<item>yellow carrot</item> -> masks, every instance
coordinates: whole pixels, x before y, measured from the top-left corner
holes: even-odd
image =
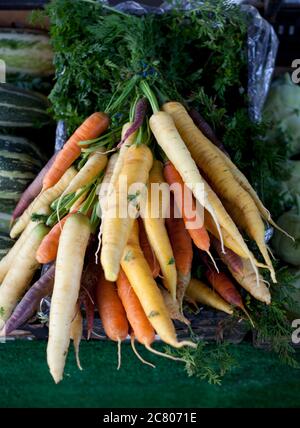
[[[73,212],[77,211],[85,200],[89,193],[89,190],[87,190],[87,191],[81,194],[82,195],[78,197],[70,209],[69,212]],[[81,193],[82,189],[79,189],[79,190],[75,192],[75,196],[78,196],[79,193]]]
[[[99,195],[99,204],[101,208],[102,212],[106,210],[106,206],[107,196],[110,189],[109,190],[111,180],[119,157],[119,153],[114,153],[109,159],[105,172],[103,179],[100,186]]]
[[[44,236],[48,233],[49,229],[44,224],[39,224],[32,230],[20,249],[17,254],[13,263],[8,271],[0,288],[0,330],[2,330],[5,322],[9,317],[20,299],[32,280],[33,276],[39,265],[35,257],[38,248]]]
[[[257,286],[256,277],[252,267],[248,260],[244,259],[241,259],[243,264],[243,269],[241,273],[233,271],[234,270],[230,269],[232,275],[238,283],[254,297],[258,300],[264,302],[262,303],[270,304],[271,300],[271,294],[262,277],[259,274],[259,282]]]
[[[256,275],[250,262],[246,259],[241,258],[237,255],[230,255],[227,250],[226,254],[222,253],[220,249],[219,245],[214,245],[217,251],[219,256],[223,262],[227,267],[236,281],[256,299],[270,305],[271,300],[271,296],[269,290],[265,284],[263,278],[259,274],[259,280],[257,283]],[[234,263],[231,261],[234,260]]]
[[[204,182],[195,162],[193,159],[189,150],[176,128],[174,121],[171,115],[166,112],[161,111],[157,111],[150,117],[149,124],[151,129],[158,143],[161,147],[178,172],[188,188],[190,188],[198,202],[210,213],[214,220],[218,229],[221,241],[222,241],[222,237],[218,218],[213,208],[208,200],[204,187]]]
[[[241,246],[238,243],[228,232],[228,231],[221,226],[222,234],[225,247],[229,248],[230,249],[240,256],[244,258],[248,258],[247,252],[245,252]],[[206,210],[205,215],[205,226],[208,231],[215,237],[218,238],[218,231],[217,231],[214,223],[213,220],[208,212]]]
[[[268,249],[265,243],[265,230],[263,222],[258,212],[256,206],[255,208],[256,212],[252,211],[253,217],[253,225],[250,225],[249,222],[251,213],[250,209],[248,212],[249,216],[244,216],[245,212],[237,205],[230,204],[228,201],[224,201],[224,205],[230,213],[232,218],[240,227],[246,231],[248,235],[254,237],[254,233],[256,234],[256,238],[254,239],[266,263],[266,267],[269,269],[273,283],[277,283],[275,271],[273,267],[271,259],[268,252]]]
[[[58,383],[62,378],[67,354],[69,346],[71,330],[71,324],[74,317],[75,307],[79,293],[85,253],[90,234],[90,226],[89,219],[83,215],[78,213],[68,217],[61,234],[56,262],[55,275],[55,280],[51,304],[49,328],[49,335],[47,351],[47,359],[50,372],[55,382]]]
[[[249,259],[255,273],[258,283],[259,281],[259,276],[257,266],[256,268],[257,262],[253,255],[248,248],[243,238],[235,224],[225,209],[222,203],[218,197],[205,180],[205,186],[208,197],[210,202],[214,208],[220,221],[221,226],[231,237],[245,254],[247,259]],[[224,250],[224,246],[222,249]],[[222,242],[221,245],[222,248]]]
[[[122,267],[145,312],[151,324],[163,341],[174,347],[180,347],[186,345],[195,346],[191,342],[187,341],[178,342],[176,336],[176,332],[167,310],[161,293],[155,281],[152,276],[152,273],[146,260],[145,259],[139,244],[138,224],[135,220],[127,246],[126,244],[121,262]]]
[[[253,199],[235,179],[230,169],[223,159],[219,154],[218,150],[214,144],[204,136],[194,123],[186,110],[180,103],[175,102],[171,102],[164,105],[163,109],[171,115],[180,134],[196,163],[204,172],[209,179],[217,193],[223,200],[229,213],[234,217],[235,222],[245,230],[249,236],[255,240],[264,259],[270,271],[273,282],[276,282],[275,272],[270,259],[264,239],[264,225],[259,212]]]
[[[240,257],[244,259],[251,259],[250,263],[258,283],[259,277],[257,269],[253,269],[254,266],[262,268],[267,268],[267,266],[262,263],[257,261],[252,252],[251,253],[249,249],[247,253],[243,249],[238,243],[226,230],[222,228],[222,232],[224,240],[225,247],[232,251]],[[205,214],[205,225],[207,229],[214,237],[218,239],[218,234],[216,230],[212,220],[207,212]]]
[[[15,260],[20,250],[29,237],[31,232],[41,221],[30,221],[14,245],[9,251],[6,256],[1,259],[0,264],[0,285],[5,277],[12,264]],[[38,214],[47,215],[50,213],[50,208],[46,207],[46,208],[38,210]]]
[[[83,187],[88,184],[103,171],[106,166],[107,162],[107,157],[104,153],[104,149],[100,149],[90,154],[89,158],[85,164],[71,181],[67,187],[64,191],[64,194],[75,192],[79,189]]]
[[[23,213],[19,218],[11,230],[10,235],[13,239],[17,237],[25,228],[29,222],[33,213],[38,211],[42,208],[49,207],[53,201],[59,197],[64,191],[70,182],[74,177],[76,175],[76,171],[74,167],[70,167],[65,173],[59,181],[52,187],[40,193]]]
[[[155,160],[149,175],[147,201],[145,205],[145,210],[143,214],[143,219],[146,232],[151,246],[158,260],[162,272],[164,284],[171,294],[173,300],[176,300],[176,294],[177,274],[173,252],[165,225],[164,214],[163,199],[160,192],[156,206],[152,206],[155,204],[153,193],[151,186],[153,184],[161,185],[164,181],[163,174],[163,166],[161,162]],[[155,213],[155,208],[158,213]]]
[[[108,199],[108,195],[111,189],[110,183],[119,157],[119,153],[115,153],[109,158],[107,166],[105,170],[104,176],[100,185],[97,190],[98,192],[98,196],[100,212],[99,215],[102,219],[99,230],[98,237],[98,244],[97,249],[95,254],[97,263],[98,263],[98,255],[101,247],[102,235],[104,221],[103,214],[107,209],[108,203],[107,204]]]
[[[231,315],[234,313],[230,305],[220,296],[214,291],[201,281],[196,279],[192,279],[187,289],[186,296],[187,294],[188,298],[194,302],[198,302],[214,308],[224,312]]]
[[[235,179],[251,196],[264,220],[271,224],[272,226],[280,231],[286,235],[292,238],[286,231],[281,228],[272,220],[271,215],[260,199],[256,192],[246,177],[237,167],[227,155],[223,152],[217,148],[217,150],[220,156],[224,161],[229,168]]]
[[[137,189],[133,190],[132,186],[137,184],[144,186],[148,179],[150,170],[152,166],[153,158],[151,151],[145,144],[140,145],[134,145],[130,147],[126,153],[123,166],[120,173],[115,187],[115,191],[110,194],[107,201],[107,208],[103,213],[101,263],[107,280],[113,282],[117,280],[118,275],[120,268],[120,261],[134,221],[134,213],[127,212],[133,208],[136,212],[136,204],[139,202],[140,196],[137,192]],[[142,192],[141,187],[138,192]]]
[[[102,211],[106,211],[104,210],[107,209],[107,204],[105,207],[105,203],[107,203],[107,198],[108,194],[114,191],[119,176],[123,166],[125,157],[128,150],[130,146],[134,143],[136,135],[136,131],[123,143],[118,153],[114,153],[110,158],[100,187],[99,200],[100,206]],[[130,122],[124,125],[122,129],[122,139],[130,127],[131,123]]]

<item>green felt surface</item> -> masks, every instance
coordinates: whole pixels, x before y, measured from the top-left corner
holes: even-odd
[[[231,347],[240,365],[224,378],[222,386],[212,386],[201,380],[187,377],[183,371],[181,363],[171,361],[150,355],[149,359],[157,364],[156,370],[143,365],[133,356],[129,345],[123,345],[122,354],[122,367],[120,371],[116,370],[116,345],[108,342],[95,342],[83,343],[81,347],[81,360],[85,371],[79,372],[75,366],[73,352],[69,355],[64,382],[58,385],[54,385],[49,375],[45,359],[46,343],[42,341],[15,341],[0,344],[0,407],[176,407],[300,407],[300,372],[283,366],[272,354],[253,348],[247,343]]]

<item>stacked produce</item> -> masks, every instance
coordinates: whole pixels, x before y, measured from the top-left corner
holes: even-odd
[[[53,63],[53,53],[49,42],[49,38],[46,33],[40,32],[36,30],[21,29],[1,28],[0,35],[0,56],[6,65],[6,71],[8,74],[40,76],[48,76],[54,74]]]
[[[47,33],[28,29],[1,28],[0,35],[0,58],[5,64],[5,80],[10,83],[1,83],[0,90],[0,144],[1,148],[0,179],[0,236],[1,254],[4,256],[13,243],[7,235],[12,212],[23,191],[34,178],[47,159],[45,147],[45,127],[37,138],[37,132],[32,132],[34,128],[41,128],[50,122],[50,117],[48,113],[49,103],[46,97],[34,91],[46,93],[50,85],[45,81],[54,73],[53,60],[53,53]],[[42,150],[38,143],[42,135]]]
[[[78,349],[83,329],[81,309],[85,308],[88,337],[93,333],[95,308],[99,313],[106,335],[118,344],[119,367],[121,363],[121,342],[130,335],[133,351],[145,362],[135,349],[135,339],[151,352],[160,353],[152,347],[156,333],[171,348],[197,347],[196,339],[178,340],[172,319],[188,323],[184,311],[187,303],[200,303],[222,311],[233,317],[244,318],[256,327],[268,317],[268,308],[272,308],[272,297],[268,282],[277,283],[277,276],[265,239],[266,225],[271,225],[294,240],[272,220],[271,215],[248,180],[216,137],[210,126],[194,111],[190,111],[192,80],[197,83],[202,73],[193,66],[192,77],[182,78],[188,73],[192,58],[182,52],[182,61],[175,60],[169,51],[162,49],[161,24],[167,41],[178,32],[173,46],[180,45],[178,22],[186,30],[181,34],[186,48],[197,51],[197,41],[200,36],[192,33],[189,19],[198,29],[198,11],[177,12],[173,15],[138,17],[116,12],[98,4],[80,7],[78,1],[74,22],[79,19],[83,26],[76,29],[79,42],[61,20],[66,8],[74,7],[69,0],[59,0],[52,3],[49,10],[53,20],[52,36],[55,44],[65,47],[68,53],[60,51],[56,58],[57,82],[50,97],[56,118],[67,118],[70,136],[61,151],[53,157],[26,191],[15,209],[10,236],[17,241],[0,263],[0,327],[2,336],[9,334],[33,315],[43,297],[51,295],[47,360],[54,382],[61,381],[71,338],[74,342],[79,367]],[[234,21],[235,8],[218,4],[213,10],[224,26]],[[257,127],[249,123],[241,108],[232,124],[224,111],[217,113],[228,126],[227,142],[231,132],[238,133],[236,122],[239,114],[250,129]],[[96,83],[101,89],[95,94],[91,73],[94,64],[88,57],[96,52],[100,59],[95,70],[102,69]],[[41,264],[51,267],[26,291]],[[203,7],[203,16],[209,21],[212,5]],[[155,190],[158,184],[163,190],[155,200]],[[227,77],[233,86],[237,81],[238,76]],[[96,21],[87,28],[84,23],[96,17]],[[77,97],[63,98],[75,89]],[[162,354],[175,360],[181,357]],[[164,60],[170,53],[172,62]],[[220,94],[226,89],[216,86]],[[95,45],[88,39],[92,33]],[[276,328],[275,317],[271,328]]]
[[[42,126],[50,121],[47,111],[49,103],[45,97],[30,91],[23,90],[11,85],[2,83],[0,87],[0,156],[0,240],[2,255],[5,255],[8,249],[12,246],[13,242],[8,238],[8,231],[12,213],[15,206],[23,192],[39,171],[47,158],[38,145],[29,138],[30,137],[17,130],[27,130],[37,125]]]
[[[17,208],[19,216],[11,230],[11,238],[19,237],[13,248],[1,262],[2,284],[0,289],[1,327],[6,335],[20,325],[20,316],[25,308],[35,309],[41,297],[41,288],[49,294],[49,282],[53,283],[53,276],[46,272],[44,280],[39,280],[35,295],[30,288],[31,301],[26,295],[15,310],[17,317],[13,311],[28,286],[39,263],[56,263],[52,296],[47,357],[51,373],[56,382],[61,381],[71,334],[76,327],[82,331],[82,321],[76,318],[82,298],[80,294],[91,293],[88,312],[96,302],[107,336],[119,343],[128,336],[130,318],[131,334],[149,349],[156,332],[165,343],[175,347],[195,344],[187,341],[178,342],[168,306],[168,299],[177,303],[179,312],[186,293],[189,298],[232,314],[232,306],[246,311],[240,295],[232,279],[204,257],[206,252],[212,260],[211,243],[238,283],[257,299],[269,305],[272,296],[258,270],[261,266],[270,271],[274,283],[276,278],[264,239],[264,219],[275,224],[246,178],[224,154],[196,126],[180,102],[168,102],[160,106],[148,83],[142,79],[135,89],[148,97],[153,113],[146,116],[146,98],[140,98],[132,108],[133,116],[123,127],[120,145],[115,144],[120,128],[111,129],[108,114],[94,113],[82,123],[55,158],[31,188],[36,196],[33,200],[22,201],[22,209]],[[194,220],[186,214],[184,205],[178,206],[178,194],[174,197],[173,217],[169,218],[167,226],[161,197],[158,217],[153,217],[152,210],[151,184],[179,183],[184,202],[186,192],[205,209],[204,224],[197,228],[184,228],[185,222]],[[207,268],[206,277],[210,286],[191,280],[192,250],[191,240],[202,253]],[[255,259],[239,230],[244,230],[257,244],[265,261],[265,265]],[[86,256],[88,260],[87,268],[93,271],[93,283],[79,291]],[[91,242],[98,233],[101,240],[101,262],[97,265]],[[170,295],[167,299],[155,279],[158,274],[157,264],[161,272],[161,282]],[[135,183],[149,188],[143,202],[144,188],[131,195],[130,190]],[[124,190],[127,203],[125,216],[121,218],[120,201]],[[147,251],[141,248],[139,230],[143,227]],[[106,195],[101,189],[103,183],[110,183]],[[181,211],[181,218],[174,215],[174,209]],[[197,186],[204,182],[203,195]],[[123,179],[127,180],[127,188],[122,187]],[[202,177],[203,172],[210,184]],[[141,217],[140,227],[136,220]]]

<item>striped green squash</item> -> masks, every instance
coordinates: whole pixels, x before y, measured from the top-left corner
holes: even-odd
[[[45,163],[46,160],[37,146],[32,142],[24,138],[8,135],[0,135],[0,231],[8,231],[9,217],[16,205],[21,195],[25,189],[35,177]]]
[[[14,245],[15,241],[10,238],[7,234],[1,233],[0,234],[0,260],[5,256],[13,245]]]
[[[30,75],[43,76],[48,76],[54,74],[53,57],[53,52],[50,43],[49,37],[44,33],[33,30],[2,28],[0,31],[0,58],[6,63],[6,73],[10,74],[19,73]]]
[[[44,125],[50,122],[50,118],[47,112],[48,104],[47,98],[34,92],[18,88],[12,85],[5,83],[0,83],[0,126],[5,127],[31,127]]]

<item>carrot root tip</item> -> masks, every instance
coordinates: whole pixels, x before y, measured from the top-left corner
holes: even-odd
[[[193,348],[197,348],[197,344],[191,341],[187,340],[184,340],[180,342],[177,342],[176,347],[179,348],[186,346],[192,347]]]
[[[105,337],[98,334],[93,330],[92,329],[91,334],[92,334],[96,337],[100,339],[104,339],[102,338]]]
[[[263,269],[269,269],[269,268],[266,264],[259,262],[254,263],[257,265],[255,266]]]
[[[267,249],[270,255],[273,260],[277,260],[276,259],[270,247],[268,246],[267,245]]]
[[[50,373],[55,383],[56,384],[57,384],[62,381],[63,377],[61,373],[54,371],[50,368]]]
[[[102,239],[103,227],[103,217],[102,215],[102,220],[100,226],[98,236],[98,243],[97,248],[95,254],[95,263],[97,264],[99,263],[98,256],[100,251]]]
[[[153,353],[159,356],[170,359],[174,361],[179,361],[184,362],[184,359],[177,357],[172,356],[162,352],[156,350],[149,345],[145,345],[145,347],[148,351]]]
[[[271,218],[270,216],[269,220],[268,220],[271,225],[286,236],[294,242],[295,242],[295,237],[294,237],[287,232],[276,224]]]
[[[83,371],[83,368],[82,368],[79,356],[79,345],[74,344],[75,355],[76,361],[77,366],[80,371]]]
[[[241,308],[244,313],[249,320],[252,327],[255,328],[255,325],[249,313],[243,305]]]
[[[270,286],[270,282],[264,279],[261,279],[262,282],[268,285],[269,288]]]
[[[216,262],[209,250],[206,250],[206,252],[210,258],[213,263],[214,266],[218,274],[219,272],[219,270]]]
[[[135,346],[135,339],[133,335],[131,338],[131,346],[133,351],[139,360],[144,364],[148,365],[153,368],[155,368],[157,367],[153,364],[149,362],[144,359],[143,358],[138,352]]]
[[[117,344],[118,350],[118,363],[117,370],[120,370],[121,366],[121,339],[118,339],[118,346]]]

